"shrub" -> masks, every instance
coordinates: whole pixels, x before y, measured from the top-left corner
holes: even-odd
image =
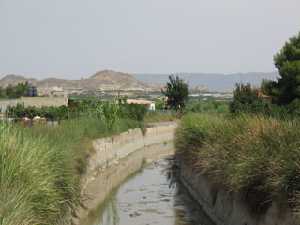
[[[51,106],[44,106],[40,108],[32,106],[26,107],[22,104],[17,104],[16,106],[12,106],[8,107],[6,113],[8,117],[10,117],[19,119],[25,117],[31,118],[31,119],[37,116],[44,117],[48,119],[49,120],[61,120],[68,119],[70,115],[69,107],[65,106],[61,106],[57,107]]]
[[[233,93],[233,100],[230,104],[230,112],[233,113],[266,113],[264,114],[270,113],[271,109],[270,110],[271,106],[269,102],[260,97],[259,96],[259,90],[254,88],[252,88],[250,84],[236,84],[236,87]]]
[[[225,113],[229,112],[229,106],[228,102],[223,101],[209,100],[203,101],[205,100],[190,100],[187,105],[185,109],[185,112],[192,112],[197,113],[195,112],[202,113]]]
[[[129,118],[133,120],[142,121],[143,121],[145,116],[147,112],[147,110],[146,106],[137,104],[128,104],[126,103],[121,105],[121,117],[125,118]]]

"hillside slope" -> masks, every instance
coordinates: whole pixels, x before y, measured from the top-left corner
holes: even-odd
[[[155,88],[143,82],[139,81],[131,75],[126,73],[117,72],[110,70],[104,70],[97,73],[88,78],[79,80],[69,80],[65,79],[49,78],[41,80],[33,79],[29,79],[19,75],[8,75],[4,77],[0,80],[0,86],[5,87],[9,85],[15,85],[22,82],[28,82],[35,85],[39,88],[43,88],[60,87],[66,89],[72,89],[95,90],[147,90]]]

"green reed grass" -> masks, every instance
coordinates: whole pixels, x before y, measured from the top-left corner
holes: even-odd
[[[240,193],[246,196],[253,209],[257,211],[262,211],[268,208],[272,201],[281,201],[299,212],[300,195],[299,197],[300,185],[300,122],[295,120],[280,120],[258,116],[251,116],[243,115],[233,118],[221,115],[189,114],[183,118],[176,134],[176,143],[177,155],[187,162],[193,168],[200,174],[205,174],[218,184],[224,187],[229,191]],[[251,202],[250,197],[256,201]]]
[[[80,175],[85,172],[86,163],[92,139],[106,136],[140,126],[138,122],[127,120],[120,120],[114,125],[113,129],[108,129],[106,125],[98,119],[90,118],[82,118],[74,120],[64,121],[58,126],[51,127],[43,125],[38,125],[31,128],[23,128],[18,126],[1,123],[0,129],[0,225],[46,225],[67,224],[66,218],[75,208],[79,204],[80,198]]]

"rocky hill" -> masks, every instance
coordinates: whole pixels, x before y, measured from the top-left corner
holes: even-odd
[[[65,90],[78,90],[89,91],[100,90],[104,91],[119,90],[128,91],[132,90],[151,91],[160,91],[168,80],[169,74],[130,74],[109,70],[105,70],[96,73],[88,78],[79,80],[70,80],[53,78],[49,78],[42,80],[33,79],[15,75],[8,75],[0,79],[0,86],[4,87],[10,84],[15,85],[18,83],[27,81],[41,89],[47,89],[55,87],[61,88]],[[278,76],[278,72],[273,72],[269,73],[247,73],[225,74],[186,73],[181,73],[177,75],[189,83],[190,88],[196,91],[227,91],[231,92],[234,88],[236,83],[249,83],[255,86],[260,86],[263,79],[275,80]]]
[[[18,75],[8,74],[10,75],[7,75],[0,80],[0,85],[1,87],[5,87],[9,85],[13,85],[14,86],[18,84],[18,83],[22,83],[27,81],[28,82],[35,84],[36,84],[37,80],[32,78],[26,78],[22,76]]]
[[[30,78],[25,78],[24,76],[14,75],[8,75],[4,77],[0,80],[0,86],[5,87],[9,85],[15,85],[21,82],[25,82],[27,81],[32,84],[44,89],[48,88],[59,87],[65,89],[80,89],[88,91],[95,90],[125,90],[123,91],[132,90],[139,90],[143,91],[152,90],[156,88],[138,80],[131,75],[126,73],[117,72],[110,70],[104,70],[97,73],[88,78],[79,80],[70,80],[53,78],[49,78],[41,80],[34,79]]]

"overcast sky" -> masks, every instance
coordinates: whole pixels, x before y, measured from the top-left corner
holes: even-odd
[[[216,72],[225,73],[259,71],[266,72],[275,70],[273,63],[273,56],[290,36],[297,34],[300,30],[300,0],[125,0],[0,0],[0,74],[12,73],[29,75],[40,78],[50,76],[73,78],[85,77],[92,74],[98,70],[109,69],[135,73],[208,72]]]

